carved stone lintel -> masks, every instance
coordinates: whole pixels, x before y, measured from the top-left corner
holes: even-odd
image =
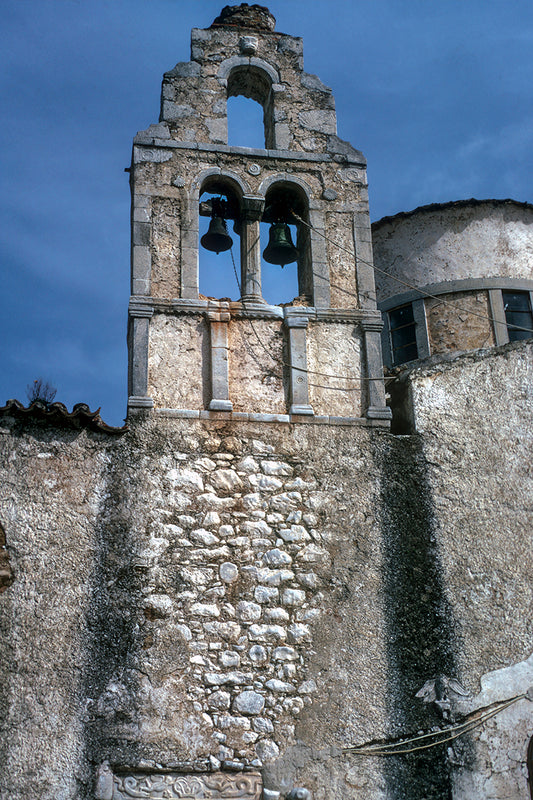
[[[149,774],[144,773],[115,775],[113,800],[131,800],[131,798],[143,798],[147,800],[155,800],[161,798],[182,798],[182,800],[260,800],[262,791],[262,779],[258,773],[247,773],[231,774],[219,772],[217,773],[191,774],[163,773]]]

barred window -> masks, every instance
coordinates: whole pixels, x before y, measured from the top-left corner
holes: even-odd
[[[513,341],[531,338],[533,335],[533,318],[529,292],[519,291],[503,291],[502,296],[508,332],[509,340]]]
[[[389,311],[389,320],[393,361],[393,365],[399,365],[418,358],[418,350],[416,340],[416,324],[414,319],[412,303],[411,303]]]

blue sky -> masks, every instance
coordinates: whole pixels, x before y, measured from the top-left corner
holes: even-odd
[[[225,3],[211,0],[1,0],[0,89],[5,120],[0,132],[3,290],[0,294],[2,350],[0,405],[11,397],[26,401],[26,385],[41,375],[58,387],[57,398],[71,408],[75,402],[86,402],[110,424],[121,424],[126,411],[126,313],[129,291],[129,193],[127,173],[133,135],[158,119],[161,75],[178,61],[189,59],[190,28],[208,26]],[[305,67],[333,88],[336,100],[339,133],[367,156],[372,220],[427,203],[467,198],[510,197],[532,203],[533,127],[533,3],[529,0],[275,0],[268,6],[277,18],[277,30],[304,38]]]

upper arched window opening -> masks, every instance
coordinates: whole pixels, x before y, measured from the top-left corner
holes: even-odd
[[[254,100],[240,96],[228,97],[227,108],[228,130],[228,144],[234,146],[256,148],[260,149],[265,148],[265,137],[263,111],[262,107]]]
[[[228,143],[241,146],[260,147],[270,149],[274,147],[274,135],[272,97],[272,82],[270,76],[261,68],[250,65],[235,67],[229,74],[227,84],[228,110]],[[256,103],[262,108],[262,122],[260,109],[256,107]]]

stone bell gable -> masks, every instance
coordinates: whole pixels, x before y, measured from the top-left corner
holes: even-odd
[[[215,412],[252,414],[287,422],[297,417],[322,423],[341,420],[356,424],[388,424],[390,414],[385,406],[380,345],[381,318],[376,308],[365,160],[362,154],[337,137],[334,101],[331,91],[315,76],[304,72],[302,40],[274,30],[274,17],[263,7],[242,5],[226,8],[210,28],[191,31],[191,61],[178,63],[163,79],[160,122],[135,136],[131,172],[132,200],[132,288],[129,335],[129,410],[152,408],[158,413],[205,415]],[[200,216],[212,214],[215,195],[224,203],[224,225],[231,223],[237,238],[234,255],[241,296],[238,302],[207,298],[199,295]],[[290,222],[296,229],[298,297],[282,306],[268,305],[262,296],[262,269],[280,269],[262,262],[261,222]],[[227,99],[237,94],[253,99],[263,106],[265,141],[264,150],[227,145]]]

